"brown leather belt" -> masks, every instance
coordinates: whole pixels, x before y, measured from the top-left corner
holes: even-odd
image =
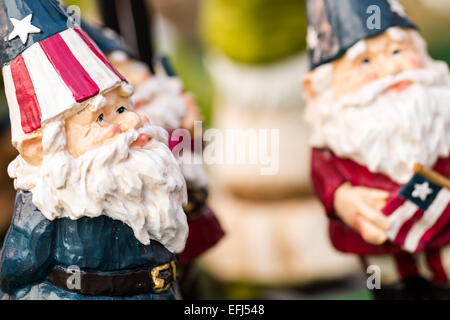
[[[151,270],[140,270],[126,273],[116,274],[107,274],[91,273],[82,271],[78,273],[63,269],[56,268],[51,271],[48,278],[49,282],[63,289],[79,293],[84,295],[97,296],[132,296],[149,293],[160,293],[169,289],[176,279],[176,263],[173,261],[155,267]],[[79,277],[78,285],[76,277]]]

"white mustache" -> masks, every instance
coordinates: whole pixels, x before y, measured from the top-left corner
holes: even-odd
[[[400,82],[408,82],[420,84],[427,86],[437,85],[442,86],[448,86],[450,82],[449,70],[447,64],[440,62],[432,62],[433,64],[432,68],[428,68],[408,71],[395,75],[388,76],[374,82],[366,85],[361,89],[355,93],[348,94],[343,96],[339,99],[338,103],[348,107],[368,104],[392,86],[397,84]]]
[[[128,133],[123,133],[128,136],[131,143],[135,142],[139,135],[144,134],[149,136],[149,144],[152,139],[156,139],[156,140],[165,144],[166,145],[168,145],[168,138],[169,136],[167,131],[161,127],[156,126],[148,124],[145,124],[145,125],[137,129],[133,129]]]

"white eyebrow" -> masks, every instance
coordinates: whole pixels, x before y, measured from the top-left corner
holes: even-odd
[[[102,94],[98,94],[97,96],[90,101],[89,110],[89,111],[94,112],[98,111],[99,110],[105,106],[107,102],[107,100]]]
[[[398,27],[392,27],[388,29],[387,32],[390,38],[395,41],[401,42],[405,40],[407,36],[407,32],[404,30]]]
[[[347,58],[353,61],[363,54],[367,51],[367,45],[365,41],[364,40],[360,40],[347,51]]]
[[[131,97],[133,95],[134,91],[134,87],[128,83],[126,82],[122,82],[121,87],[122,92],[128,96],[126,97]]]

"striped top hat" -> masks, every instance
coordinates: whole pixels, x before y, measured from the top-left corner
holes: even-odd
[[[119,86],[125,79],[113,68],[99,48],[81,28],[71,26],[68,17],[57,0],[1,0],[0,5],[0,58],[6,93],[10,114],[13,145],[17,146],[18,142],[53,119],[75,113],[82,107],[81,103],[101,93]]]
[[[311,70],[323,64],[336,60],[345,54],[345,52],[360,40],[376,36],[384,32],[390,27],[417,28],[406,15],[400,3],[396,0],[307,0],[308,30],[307,40],[311,63]]]

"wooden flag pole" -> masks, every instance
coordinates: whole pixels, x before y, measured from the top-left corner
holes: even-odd
[[[449,179],[433,170],[423,167],[421,164],[417,163],[414,166],[414,172],[421,175],[428,180],[433,183],[440,186],[450,190],[450,179]]]

